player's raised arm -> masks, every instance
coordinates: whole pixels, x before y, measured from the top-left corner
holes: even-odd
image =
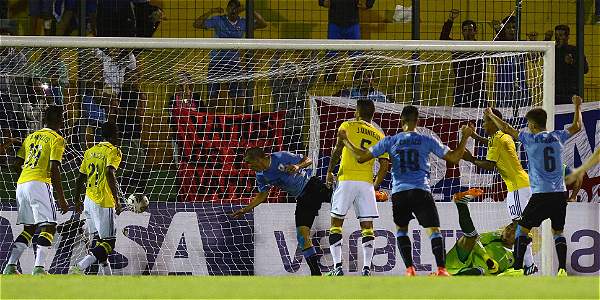
[[[575,108],[573,124],[572,122],[571,126],[566,130],[571,134],[569,135],[573,135],[577,133],[581,130],[582,126],[581,106],[582,102],[583,101],[581,97],[577,95],[573,95],[572,98],[573,103]]]
[[[465,151],[462,157],[463,160],[470,162],[475,165],[483,169],[490,171],[494,170],[496,166],[496,162],[484,159],[479,159],[473,156],[471,152],[467,149],[465,149]]]
[[[238,210],[231,214],[229,215],[234,218],[239,218],[245,214],[249,212],[254,208],[266,200],[268,195],[269,191],[263,191],[265,192],[260,192],[256,194],[248,205]]]
[[[462,133],[460,141],[458,146],[456,149],[448,151],[444,157],[442,158],[448,162],[455,164],[458,163],[463,156],[465,152],[466,143],[473,132],[473,128],[470,126],[464,126],[464,124],[461,128],[461,133]]]
[[[573,172],[565,177],[565,183],[570,184],[583,177],[585,172],[590,169],[596,165],[600,163],[600,148],[598,148],[581,166],[573,170]]]
[[[488,117],[495,123],[499,130],[500,130],[505,133],[510,135],[514,140],[518,140],[519,132],[518,130],[517,130],[509,124],[494,114],[491,108],[487,108],[484,112],[484,115]]]

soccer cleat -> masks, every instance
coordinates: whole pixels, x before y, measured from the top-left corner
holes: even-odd
[[[69,268],[68,274],[75,275],[84,275],[84,273],[82,269],[77,265],[74,265]]]
[[[512,276],[510,277],[519,276],[523,276],[524,274],[522,269],[518,269],[516,270],[512,268],[510,268],[499,274],[496,276]]]
[[[371,272],[370,268],[366,267],[364,267],[361,273],[361,276],[371,276]]]
[[[438,270],[435,272],[431,274],[434,276],[450,276],[450,275],[445,268],[446,267],[438,267]]]
[[[327,276],[343,276],[344,274],[342,267],[340,266],[341,267],[336,267],[332,270],[325,275]]]
[[[36,266],[33,268],[32,275],[47,275],[49,274],[45,269],[44,271],[44,267],[40,266]]]
[[[3,275],[19,275],[21,274],[18,270],[16,265],[14,264],[7,264],[4,269],[3,271]]]
[[[466,191],[457,193],[453,195],[453,201],[457,203],[465,203],[465,204],[469,202],[473,199],[478,197],[484,194],[484,191],[481,189],[475,188],[471,188]]]
[[[413,277],[416,276],[416,271],[414,266],[411,266],[407,268],[405,272],[405,276],[409,277]]]
[[[533,264],[529,266],[525,266],[523,272],[525,276],[533,275],[539,271],[538,267],[537,267],[534,262]]]
[[[561,269],[558,270],[557,277],[567,277],[568,275],[566,270],[561,268]]]
[[[499,268],[499,264],[494,260],[490,258],[486,260],[486,263],[489,273],[494,274],[498,272]]]

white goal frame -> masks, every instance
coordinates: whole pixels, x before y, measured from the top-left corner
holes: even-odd
[[[273,50],[329,50],[352,51],[360,50],[399,51],[482,52],[538,52],[543,53],[543,102],[542,106],[550,116],[554,116],[555,68],[554,64],[555,54],[555,42],[544,42],[470,41],[405,40],[330,40],[312,39],[308,40],[294,39],[239,39],[159,38],[123,38],[101,37],[66,37],[0,36],[0,47],[70,48],[119,48],[142,49],[222,49]],[[550,275],[554,268],[552,235],[549,220],[545,220],[542,226],[542,269],[544,275]],[[549,117],[547,125],[548,130],[554,129],[554,119]]]

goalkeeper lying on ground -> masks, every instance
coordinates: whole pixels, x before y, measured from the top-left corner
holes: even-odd
[[[515,234],[515,225],[511,223],[505,227],[502,231],[488,232],[482,234],[478,234],[473,224],[468,207],[468,202],[472,199],[483,194],[483,191],[476,189],[471,189],[465,192],[455,194],[453,198],[458,211],[460,227],[464,234],[456,243],[454,247],[447,252],[446,263],[447,271],[452,275],[456,276],[463,275],[496,275],[501,273],[512,267],[514,260],[512,250]]]

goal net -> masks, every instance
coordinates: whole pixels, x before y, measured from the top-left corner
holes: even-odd
[[[228,40],[196,39],[39,38],[2,37],[0,51],[0,124],[2,141],[17,140],[0,155],[0,266],[6,263],[12,241],[23,227],[15,225],[17,213],[15,190],[18,174],[8,166],[14,163],[16,150],[27,134],[43,127],[41,114],[48,105],[62,105],[65,110],[65,125],[60,133],[68,141],[62,164],[62,176],[67,200],[72,204],[75,182],[84,151],[101,140],[100,123],[114,120],[120,127],[123,159],[116,176],[125,197],[141,192],[150,199],[149,211],[139,214],[127,211],[116,217],[117,237],[115,252],[109,259],[116,274],[226,275],[271,274],[307,274],[294,230],[294,199],[273,187],[266,202],[238,220],[227,215],[248,203],[257,191],[254,174],[242,160],[245,149],[262,146],[266,152],[289,151],[307,155],[314,160],[309,172],[323,180],[334,143],[336,128],[345,120],[353,118],[357,98],[375,100],[375,122],[387,136],[399,132],[399,113],[406,104],[420,107],[420,130],[454,149],[458,143],[460,126],[472,122],[481,136],[483,109],[489,106],[497,107],[511,124],[518,128],[525,127],[524,114],[533,106],[543,106],[552,114],[553,80],[553,45],[546,43],[475,43],[424,41]],[[471,187],[484,188],[485,195],[470,207],[478,232],[493,231],[510,222],[504,201],[506,188],[497,172],[485,172],[465,162],[452,166],[432,156],[431,180],[433,196],[438,202],[447,251],[461,234],[455,209],[449,202],[453,194]],[[58,216],[59,224],[54,243],[50,273],[64,273],[87,252],[94,239],[87,231],[86,220],[71,212]],[[376,222],[375,273],[398,274],[404,268],[396,249],[390,202],[378,203],[381,216]],[[323,271],[333,264],[328,250],[329,204],[324,204],[313,228],[313,243],[319,246]],[[420,272],[427,272],[434,263],[423,229],[411,223],[414,257]],[[344,259],[351,274],[361,258],[356,255],[358,222],[351,215],[345,225]],[[27,273],[33,265],[33,251],[27,250],[19,265]],[[468,148],[478,157],[485,156],[487,146],[470,141]],[[541,265],[540,238],[534,240],[535,257]],[[381,189],[391,190],[389,174]],[[525,160],[523,149],[517,145],[521,158]]]

